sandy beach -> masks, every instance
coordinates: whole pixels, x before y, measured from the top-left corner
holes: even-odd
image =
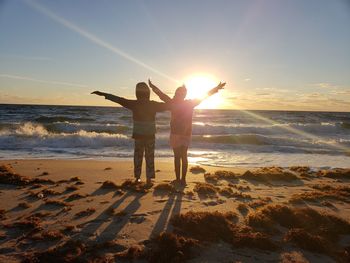
[[[350,189],[348,185],[350,178],[350,169],[314,170],[304,167],[280,168],[276,167],[255,169],[240,168],[196,167],[192,164],[185,189],[173,184],[173,164],[169,162],[157,162],[156,178],[153,187],[132,184],[133,164],[129,161],[55,160],[1,160],[0,165],[0,195],[1,199],[0,262],[116,262],[223,262],[341,262],[347,262],[350,258]]]

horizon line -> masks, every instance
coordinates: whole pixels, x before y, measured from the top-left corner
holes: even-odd
[[[330,112],[335,113],[350,113],[350,109],[349,111],[335,111],[329,110],[331,111],[311,110],[301,110],[273,109],[241,109],[231,108],[233,109],[226,108],[208,109],[202,108],[198,108],[194,110],[224,110],[231,111],[229,110],[236,111],[243,111],[241,110],[250,111],[271,111],[292,112],[315,112],[326,113]],[[118,105],[112,106],[92,105],[78,105],[58,104],[44,104],[24,103],[0,103],[0,106],[7,105],[12,105],[33,106],[44,106],[65,107],[96,107],[109,108],[113,107],[118,108],[125,108],[123,107]]]

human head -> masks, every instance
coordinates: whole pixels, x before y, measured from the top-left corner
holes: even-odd
[[[184,85],[182,86],[177,88],[175,92],[174,99],[183,100],[184,100],[187,94],[187,90],[185,86]]]
[[[150,98],[150,90],[148,86],[145,82],[138,82],[136,86],[136,98],[139,100],[149,100]]]

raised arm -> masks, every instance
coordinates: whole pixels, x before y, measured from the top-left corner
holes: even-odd
[[[158,97],[163,101],[166,102],[170,102],[171,100],[171,98],[160,90],[159,88],[152,83],[150,79],[148,81],[150,87],[155,94],[159,96]]]
[[[198,105],[204,100],[218,92],[219,90],[223,89],[226,84],[226,82],[220,82],[218,85],[209,91],[208,92],[206,96],[202,99],[198,99],[194,100],[194,102],[196,106]]]
[[[130,108],[132,105],[132,100],[124,99],[126,98],[121,97],[106,93],[98,91],[95,91],[91,93],[99,96],[104,96],[105,98],[106,99],[117,103],[126,108]]]

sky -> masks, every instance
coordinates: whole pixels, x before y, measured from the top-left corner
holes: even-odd
[[[176,1],[168,0],[89,1],[85,0],[0,0],[0,103],[110,106],[114,105],[100,97],[90,95],[90,91],[99,90],[130,98],[135,98],[134,92],[136,83],[150,78],[169,95],[182,83],[194,76],[210,76],[211,80],[227,82],[225,90],[219,94],[221,101],[214,107],[232,109],[343,111],[350,111],[350,0],[180,0]]]

